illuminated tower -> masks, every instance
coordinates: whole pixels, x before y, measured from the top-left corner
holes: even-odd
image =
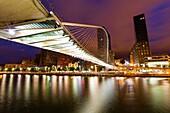
[[[103,60],[104,61],[106,61],[107,55],[107,39],[104,31],[102,30],[104,29],[99,29],[101,28],[97,29],[98,37],[98,52],[99,58]]]
[[[98,28],[97,30],[98,40],[98,57],[102,60],[106,62],[107,62],[107,54],[109,58],[108,59],[108,63],[111,62],[109,63],[113,62],[114,58],[111,57],[113,57],[113,53],[111,49],[111,45],[110,36],[108,32],[106,31],[106,32],[102,29]],[[107,36],[106,33],[107,32]]]
[[[146,26],[145,15],[143,14],[138,15],[133,17],[135,30],[136,38],[136,42],[132,49],[133,60],[134,64],[143,64],[144,62],[144,58],[147,57],[151,55],[150,50],[148,38],[147,28]]]

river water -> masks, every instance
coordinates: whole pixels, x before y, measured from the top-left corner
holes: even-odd
[[[41,76],[35,75],[14,75],[0,75],[0,113],[170,113],[170,78],[144,78],[136,77],[132,78],[114,77],[98,77],[64,76],[58,76],[54,75],[50,76],[42,75]]]

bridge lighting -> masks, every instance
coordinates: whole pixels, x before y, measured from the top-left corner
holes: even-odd
[[[58,30],[56,31],[52,31],[57,35],[63,35],[64,33],[64,31],[62,30]]]
[[[64,50],[62,51],[67,50],[73,50],[77,49],[77,45],[73,46],[75,45],[67,47],[65,47],[58,50]]]
[[[72,33],[68,30],[66,26],[83,27],[93,28],[98,29],[102,29],[104,30],[106,35],[107,35],[107,32],[104,27],[92,25],[79,24],[73,23],[65,23],[60,21],[57,16],[52,11],[48,12],[46,11],[48,10],[43,10],[45,8],[43,7],[38,7],[34,4],[33,8],[37,9],[41,8],[42,10],[35,10],[32,12],[36,12],[38,14],[42,13],[41,11],[43,11],[44,16],[43,14],[43,19],[38,19],[36,15],[35,16],[37,19],[33,20],[34,16],[30,16],[30,21],[26,22],[25,21],[21,22],[22,23],[17,26],[12,26],[15,28],[11,29],[6,29],[6,34],[7,32],[12,41],[18,42],[29,45],[54,51],[57,52],[65,54],[82,59],[87,60],[85,61],[90,61],[96,64],[108,67],[114,67],[103,61],[94,56],[85,49],[76,39]],[[108,60],[109,52],[108,45],[107,46],[107,62]],[[108,37],[108,35],[107,38],[107,42],[109,42]],[[51,16],[49,18],[49,14],[50,12]],[[4,37],[8,39],[8,37],[2,36]],[[28,68],[29,71],[32,68]],[[18,18],[22,20],[24,19],[20,18]],[[31,11],[33,10],[28,10]],[[53,28],[55,27],[56,29]],[[94,65],[93,68],[95,67]]]
[[[94,67],[95,66],[91,66],[92,70]]]
[[[8,29],[8,33],[11,35],[15,35],[15,33],[16,33],[14,29]]]
[[[56,24],[60,26],[59,22],[57,21],[56,20]]]

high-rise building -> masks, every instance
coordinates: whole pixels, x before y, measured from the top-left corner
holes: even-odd
[[[100,56],[98,56],[101,60],[106,61],[107,55],[107,38],[105,32],[104,33],[103,29],[99,29],[101,28],[97,29],[98,37],[98,55]]]
[[[111,44],[110,35],[106,30],[107,34],[108,35],[106,35],[105,31],[103,29],[99,28],[97,30],[98,44],[98,57],[102,60],[106,62],[108,61],[107,60],[109,61],[107,62],[113,64],[111,63],[114,62],[114,55],[112,50],[111,49]],[[109,58],[107,59],[107,58],[107,54]],[[106,36],[109,35],[108,36],[108,37]],[[108,51],[107,49],[108,47]]]
[[[144,41],[148,41],[148,35],[146,26],[145,15],[143,14],[141,14],[133,17],[135,30],[136,34],[136,42]]]
[[[151,55],[150,50],[148,38],[147,28],[146,26],[145,15],[143,14],[141,14],[133,17],[135,30],[136,38],[136,42],[133,47],[131,53],[132,56],[131,57],[133,58],[133,62],[134,64],[138,64],[139,65],[144,63],[144,58],[149,56]]]

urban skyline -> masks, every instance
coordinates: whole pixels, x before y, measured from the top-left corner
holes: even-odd
[[[111,40],[112,48],[116,55],[116,56],[125,58],[129,57],[129,53],[135,42],[135,32],[134,28],[133,17],[140,14],[145,13],[147,29],[148,31],[148,37],[150,44],[150,48],[153,54],[162,53],[166,53],[170,54],[170,49],[169,51],[168,46],[170,43],[170,34],[167,29],[169,29],[170,24],[169,19],[170,11],[170,1],[168,0],[163,0],[165,1],[159,0],[128,0],[124,1],[114,0],[97,0],[91,1],[87,0],[87,1],[78,0],[70,1],[64,0],[56,2],[53,0],[48,0],[55,4],[54,6],[54,10],[60,17],[63,21],[68,21],[80,23],[86,23],[104,26],[106,27],[111,36]],[[131,4],[133,5],[128,5]]]
[[[85,23],[95,24],[105,26],[108,30],[111,35],[111,40],[112,48],[115,53],[116,57],[121,57],[128,58],[130,53],[130,51],[135,41],[135,36],[133,24],[133,16],[137,15],[144,12],[146,15],[147,20],[146,21],[147,25],[150,44],[151,50],[154,53],[170,53],[168,49],[169,42],[168,40],[168,36],[170,36],[169,32],[164,30],[167,33],[162,34],[158,32],[154,32],[155,30],[160,31],[162,31],[159,29],[165,29],[165,27],[169,24],[167,19],[165,18],[167,14],[168,16],[169,5],[166,5],[170,2],[166,1],[162,2],[161,0],[153,1],[153,0],[146,3],[140,2],[140,5],[135,5],[136,9],[137,10],[133,10],[134,8],[135,7],[128,8],[127,3],[123,3],[115,1],[94,1],[92,2],[88,1],[84,2],[75,0],[72,4],[67,1],[67,3],[68,4],[64,4],[65,1],[58,1],[56,4],[53,0],[49,1],[50,3],[54,3],[54,10],[60,17],[63,21],[67,21]],[[32,49],[32,47],[30,47],[1,40],[0,43],[1,43],[0,52],[1,57],[0,60],[2,64],[6,62],[15,62],[20,60],[24,58],[30,58],[34,56],[34,54],[39,53],[41,49]],[[117,2],[117,6],[118,5],[126,6],[125,7],[121,7],[121,10],[115,10],[111,10],[114,2]],[[69,10],[66,6],[70,4],[75,7],[73,10]],[[124,13],[117,15],[118,11],[124,12],[126,8],[127,9],[128,9],[127,13],[130,15],[128,15]],[[88,6],[89,9],[83,7],[82,8],[78,7],[83,5]],[[97,11],[101,11],[101,14],[93,14]],[[135,4],[137,4],[136,1],[131,1]],[[95,4],[95,8],[91,6]],[[76,12],[78,8],[79,8],[81,9]],[[121,22],[118,22],[118,17]],[[102,8],[104,7],[108,7],[106,9]],[[147,3],[147,6],[143,5]],[[64,7],[61,7],[64,5],[67,5]],[[157,13],[155,12],[159,12],[159,16]],[[110,23],[111,20],[115,20],[111,22]],[[164,28],[161,28],[161,24],[162,26]],[[81,10],[82,9],[83,9],[83,13]],[[159,21],[156,20],[159,18]],[[122,27],[122,26],[126,26],[127,27]],[[72,13],[75,11],[75,12],[77,13]],[[122,20],[126,19],[126,21]],[[72,14],[72,16],[69,15]],[[140,11],[138,10],[141,9]],[[109,13],[104,13],[107,12]],[[113,12],[112,14],[110,13]],[[111,16],[108,15],[110,14]],[[128,27],[129,29],[126,28]],[[127,36],[122,36],[125,35]],[[165,44],[160,44],[163,43]]]

